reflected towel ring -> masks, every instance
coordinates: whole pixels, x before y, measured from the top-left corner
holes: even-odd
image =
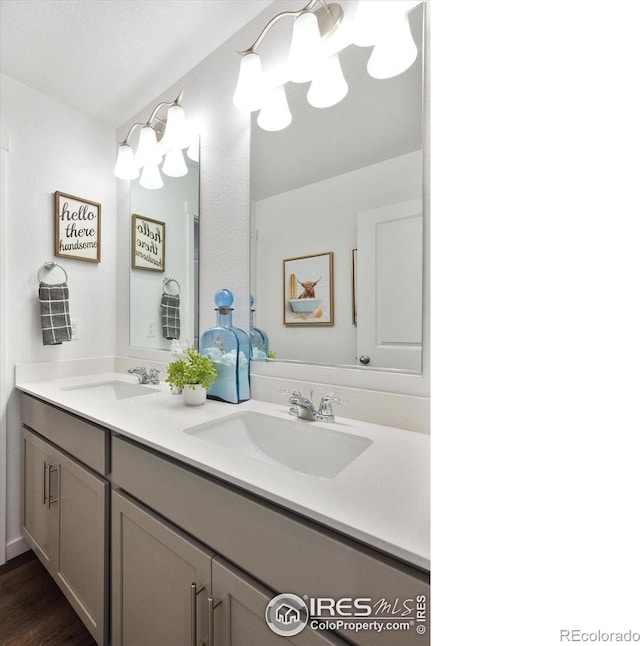
[[[167,285],[171,283],[172,282],[176,284],[177,286],[177,293],[179,296],[180,292],[180,285],[178,281],[176,279],[172,278],[164,278],[163,281],[163,293],[171,295],[173,295],[166,291]]]
[[[37,273],[37,277],[38,283],[42,282],[40,275],[43,270],[51,271],[57,267],[63,271],[64,275],[64,281],[66,282],[68,281],[68,277],[67,273],[63,267],[57,263],[52,261],[44,263],[40,268]]]

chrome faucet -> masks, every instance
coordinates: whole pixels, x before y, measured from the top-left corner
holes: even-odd
[[[151,368],[148,374],[145,367],[136,367],[128,370],[129,374],[135,374],[138,378],[138,382],[141,384],[148,384],[159,385],[159,377],[160,371],[157,369]]]
[[[334,422],[335,420],[332,408],[332,403],[336,403],[340,405],[345,405],[348,401],[340,399],[334,397],[332,392],[321,397],[320,404],[317,410],[312,400],[313,392],[312,390],[309,398],[303,396],[299,391],[291,390],[282,390],[279,392],[290,394],[289,402],[291,406],[289,410],[289,414],[296,417],[313,421],[326,422]]]

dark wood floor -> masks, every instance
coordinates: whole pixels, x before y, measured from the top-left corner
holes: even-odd
[[[95,646],[95,642],[54,581],[31,550],[26,553],[13,559],[0,568],[0,646],[55,646],[59,645],[82,646]]]

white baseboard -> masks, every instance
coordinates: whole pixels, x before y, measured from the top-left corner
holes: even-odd
[[[21,537],[9,542],[6,546],[6,557],[7,561],[8,561],[22,554],[30,549],[28,543]]]

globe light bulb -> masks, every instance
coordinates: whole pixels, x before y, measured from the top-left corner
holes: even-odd
[[[317,17],[311,12],[304,12],[294,22],[291,45],[288,62],[289,68],[289,79],[294,82],[299,83],[307,82],[313,79],[323,58],[322,40],[320,34]]]
[[[288,105],[284,86],[279,86],[273,90],[268,94],[264,105],[257,118],[258,125],[263,129],[269,131],[278,131],[287,127],[292,122],[292,116]]]
[[[151,126],[145,125],[140,132],[138,146],[135,156],[135,162],[139,168],[145,167],[149,165],[156,165],[160,163],[161,159],[155,131]]]
[[[134,158],[133,149],[127,144],[123,144],[119,146],[117,159],[114,171],[115,176],[121,179],[128,180],[138,179],[139,171],[135,163]]]
[[[344,77],[340,63],[338,54],[335,54],[322,63],[317,74],[310,85],[307,95],[307,99],[310,105],[319,108],[330,107],[340,102],[346,95],[348,91],[348,86]]]
[[[240,66],[240,71],[237,85],[233,98],[233,103],[236,108],[247,111],[254,111],[261,108],[264,98],[264,80],[261,61],[258,55],[254,53],[250,53],[243,56]]]
[[[182,177],[188,173],[188,169],[185,162],[182,150],[178,149],[168,150],[162,167],[162,171],[165,175],[173,177]]]
[[[185,148],[189,145],[188,130],[184,110],[180,105],[174,104],[168,108],[166,125],[164,135],[161,141],[163,146],[166,151]]]
[[[375,45],[367,65],[367,71],[374,79],[386,79],[399,75],[411,66],[417,56],[417,47],[413,39],[407,14],[395,14],[392,20],[388,21],[384,33]]]
[[[162,188],[163,182],[157,164],[149,164],[143,168],[140,178],[139,183],[144,188],[153,190]]]

